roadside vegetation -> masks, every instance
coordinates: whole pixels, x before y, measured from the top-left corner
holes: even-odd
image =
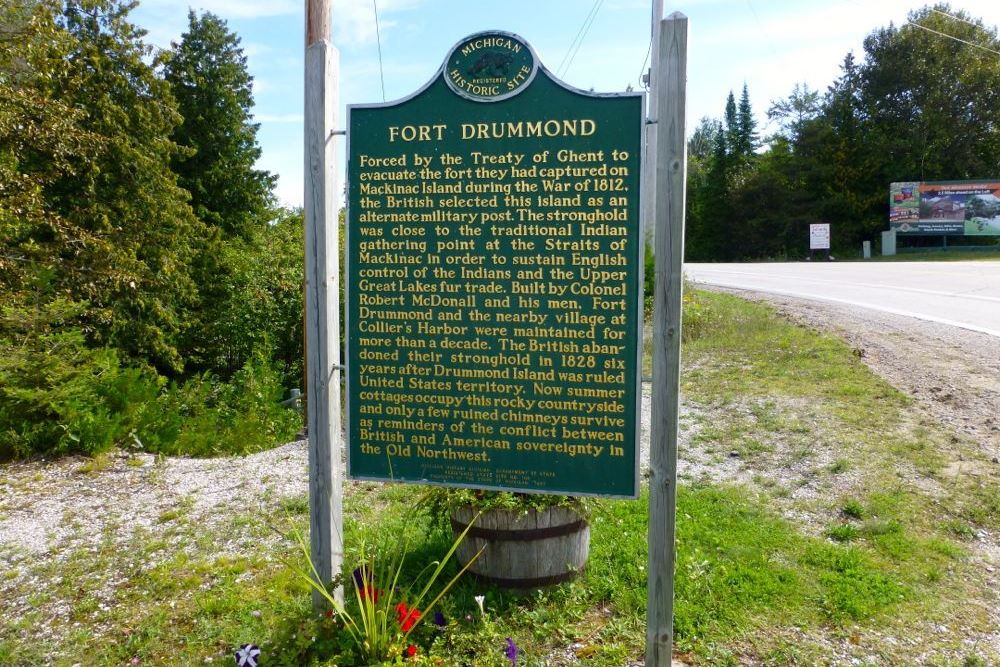
[[[831,223],[834,256],[850,258],[859,254],[863,240],[871,241],[877,254],[881,231],[888,228],[889,183],[896,181],[924,181],[993,178],[1000,160],[1000,128],[979,121],[997,114],[997,103],[991,92],[1000,86],[1000,70],[980,47],[1000,52],[998,29],[948,3],[934,3],[908,13],[907,21],[920,27],[892,25],[872,31],[864,41],[862,53],[846,53],[837,78],[823,91],[797,83],[785,98],[772,101],[766,113],[773,134],[763,135],[750,103],[747,84],[738,99],[730,92],[721,119],[707,117],[700,120],[688,142],[688,169],[686,258],[691,261],[735,261],[761,259],[801,260],[808,252],[808,224],[819,222]],[[965,237],[960,243],[997,246],[997,238]],[[900,239],[900,245],[920,242],[940,246],[940,238]]]
[[[695,665],[806,665],[834,663],[876,665],[980,665],[997,659],[989,612],[996,602],[980,549],[982,535],[1000,533],[1000,487],[995,471],[972,444],[918,418],[911,400],[874,375],[841,340],[784,322],[767,307],[725,295],[690,291],[684,350],[684,434],[678,516],[676,640],[681,657]],[[30,599],[29,612],[0,619],[0,663],[26,666],[58,652],[57,664],[74,665],[83,645],[91,664],[190,664],[223,659],[245,641],[260,644],[270,665],[320,664],[339,647],[335,622],[311,616],[308,588],[295,573],[303,565],[289,531],[308,527],[305,496],[271,498],[268,511],[228,516],[223,527],[207,532],[191,508],[183,505],[122,545],[111,529],[97,550],[75,550],[71,539],[41,560],[6,554],[12,565],[0,587],[4,600]],[[580,664],[620,667],[641,658],[644,635],[647,498],[637,501],[600,501],[592,521],[592,549],[587,569],[575,582],[521,596],[464,580],[441,602],[447,627],[429,626],[420,641],[444,664],[507,665],[505,638],[517,642],[521,665]],[[453,537],[441,519],[412,511],[419,488],[356,482],[348,487],[345,527],[348,551],[406,534],[411,538],[410,576],[446,551]],[[54,628],[50,620],[54,609],[65,609],[65,622]],[[474,596],[486,595],[481,614]],[[220,534],[229,546],[220,553]],[[953,466],[961,458],[967,473]]]
[[[905,252],[890,256],[873,256],[871,260],[893,262],[922,261],[1000,261],[1000,244],[991,246],[985,246],[975,249],[928,249],[910,252]]]
[[[190,12],[188,30],[167,51],[154,50],[128,18],[132,4],[123,0],[42,0],[4,4],[0,11],[0,343],[0,460],[71,453],[97,454],[121,446],[154,452],[208,455],[257,451],[287,439],[299,429],[295,417],[275,404],[302,381],[302,212],[277,208],[273,192],[276,177],[253,167],[260,153],[253,116],[253,86],[239,38],[214,14]],[[800,85],[766,111],[778,130],[762,137],[747,91],[727,99],[722,120],[703,119],[689,141],[688,259],[798,258],[809,222],[832,222],[835,242],[850,254],[885,227],[888,183],[906,173],[928,180],[983,177],[998,165],[998,129],[977,119],[992,115],[998,73],[976,50],[926,31],[889,27],[871,32],[859,57],[846,56],[840,77],[823,93]],[[942,4],[913,11],[910,22],[998,50],[997,33],[976,18]]]
[[[278,407],[288,388],[300,386],[302,350],[302,225],[300,212],[277,209],[272,192],[276,177],[253,168],[260,152],[252,119],[252,83],[238,38],[215,15],[190,13],[188,30],[169,51],[155,52],[127,17],[132,4],[119,0],[41,1],[0,5],[0,460],[71,453],[97,454],[118,446],[157,452],[208,455],[256,451],[290,439],[301,425],[294,413]]]

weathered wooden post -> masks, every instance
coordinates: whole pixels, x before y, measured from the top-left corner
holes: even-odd
[[[334,192],[336,179],[332,135],[336,110],[339,56],[330,42],[331,27],[330,0],[306,0],[305,12],[304,183],[307,374],[308,389],[307,416],[309,451],[309,483],[311,558],[321,579],[327,583],[339,572],[343,557],[342,534],[342,479],[341,464],[339,280],[338,229]],[[314,605],[319,609],[326,604],[321,595],[314,591]]]
[[[687,17],[676,11],[661,22],[658,58],[654,65],[653,75],[658,78],[657,126],[655,232],[656,269],[654,303],[653,376],[650,455],[649,548],[646,667],[667,667],[672,662],[676,492],[677,432],[679,404],[679,378],[681,342],[681,313],[686,171],[686,135],[685,126]]]

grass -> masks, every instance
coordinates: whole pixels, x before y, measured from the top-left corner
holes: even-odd
[[[679,489],[676,582],[676,639],[679,650],[704,661],[750,639],[762,644],[768,630],[793,623],[801,629],[849,628],[859,623],[880,626],[890,619],[923,612],[928,601],[947,593],[961,570],[961,551],[928,549],[924,539],[900,525],[875,523],[861,527],[848,545],[802,534],[792,523],[766,508],[762,498],[743,486],[690,485]],[[35,575],[62,582],[37,591],[39,607],[58,599],[71,605],[69,620],[84,627],[111,628],[102,635],[84,637],[93,664],[118,665],[138,658],[141,664],[193,664],[211,656],[221,657],[245,641],[262,645],[271,665],[313,664],[320,649],[332,650],[336,640],[332,623],[310,617],[307,591],[294,571],[301,566],[289,540],[267,541],[272,529],[263,519],[248,516],[234,518],[231,530],[247,532],[267,545],[267,552],[236,558],[215,554],[212,540],[181,519],[165,543],[139,536],[129,550],[113,550],[110,537],[95,555],[79,552]],[[640,656],[644,633],[647,496],[636,502],[604,501],[593,521],[591,559],[585,575],[568,585],[525,596],[463,581],[441,608],[452,623],[447,635],[436,640],[434,652],[456,665],[465,647],[494,645],[496,655],[475,664],[502,664],[502,638],[514,636],[532,665],[554,650],[580,644],[588,665],[619,666]],[[352,554],[360,540],[408,534],[413,538],[410,574],[444,550],[452,537],[433,518],[413,515],[408,504],[391,496],[410,495],[413,487],[383,487],[350,501],[348,515],[375,499],[389,504],[376,520],[350,521],[347,549]],[[113,601],[101,597],[99,581],[112,568],[128,574],[127,584],[117,589]],[[2,664],[32,664],[24,658],[42,647],[8,641],[0,649],[21,657]],[[473,597],[485,593],[488,619],[480,619]],[[918,576],[930,568],[945,574],[935,582]],[[70,665],[79,658],[70,653],[53,664]],[[289,519],[302,530],[307,518],[300,515]],[[6,638],[15,635],[15,626],[3,628]]]
[[[887,261],[891,262],[922,261],[995,261],[1000,260],[1000,244],[991,246],[983,246],[977,250],[971,250],[961,249],[957,250],[936,248],[929,248],[912,251],[914,252],[905,251],[893,256],[874,255],[870,260],[863,260],[859,258],[846,258],[861,261]]]
[[[720,294],[690,292],[690,328],[685,334],[685,398],[711,415],[698,424],[691,444],[760,468],[750,484],[691,482],[678,487],[675,635],[677,649],[690,663],[700,665],[822,665],[835,653],[861,664],[909,665],[927,655],[928,664],[976,666],[998,657],[965,642],[967,634],[990,631],[983,570],[969,559],[977,529],[996,530],[1000,499],[995,477],[944,480],[938,476],[952,454],[973,455],[947,433],[912,425],[912,401],[873,375],[840,340],[782,322],[769,308]],[[192,513],[190,500],[159,514],[154,526],[122,546],[111,528],[95,550],[69,548],[47,560],[23,558],[0,583],[7,599],[28,598],[15,614],[0,614],[0,665],[75,664],[86,646],[86,665],[202,664],[207,657],[227,664],[234,648],[247,641],[261,645],[269,665],[321,665],[340,640],[332,621],[311,616],[308,591],[295,572],[303,566],[291,542],[273,529],[307,529],[309,507],[303,497],[271,499],[272,512],[239,514],[208,530]],[[601,501],[593,518],[591,554],[587,570],[572,583],[530,594],[516,594],[464,580],[442,603],[448,630],[420,639],[445,665],[509,666],[501,651],[508,636],[524,649],[519,665],[536,666],[569,651],[584,665],[616,667],[641,659],[645,637],[647,494],[636,501]],[[406,485],[352,484],[344,505],[348,563],[362,541],[409,539],[412,548],[406,571],[411,575],[444,552],[452,536],[441,520],[411,510],[419,489]],[[774,480],[774,471],[799,469],[813,496],[794,484]],[[963,630],[943,634],[927,628],[946,624]],[[473,596],[485,595],[486,617],[480,615]],[[56,624],[64,629],[51,637],[35,634]],[[885,636],[916,638],[918,643],[881,641]],[[814,527],[788,517],[813,516]],[[936,485],[930,494],[910,482]],[[224,542],[242,544],[236,557]]]

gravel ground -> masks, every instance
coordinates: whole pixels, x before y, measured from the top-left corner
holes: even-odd
[[[307,491],[307,452],[304,440],[246,457],[209,459],[165,458],[158,461],[151,455],[129,456],[123,453],[114,457],[106,468],[90,472],[89,460],[77,457],[0,465],[0,570],[4,565],[4,553],[43,556],[54,548],[83,547],[100,542],[106,528],[114,527],[116,538],[125,545],[138,529],[162,530],[161,514],[186,506],[195,520],[209,528],[228,515],[260,509],[270,511],[284,497],[301,495]]]

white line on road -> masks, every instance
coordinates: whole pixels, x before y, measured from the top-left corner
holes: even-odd
[[[794,279],[799,281],[832,284],[840,286],[849,285],[894,291],[903,291],[941,296],[955,297],[988,301],[1000,303],[1000,297],[970,294],[963,292],[948,292],[903,286],[882,284],[864,283],[851,281],[823,279],[819,278],[798,276]],[[780,276],[765,273],[747,272],[722,269],[711,269],[711,273],[720,274],[749,276],[758,279],[764,279],[771,278],[780,279]],[[696,281],[709,283],[710,281],[696,279]],[[778,290],[762,289],[758,291],[776,291]],[[923,317],[937,322],[932,317]],[[884,310],[880,307],[870,306],[880,310]],[[745,285],[740,289],[749,289]],[[833,300],[827,297],[822,297],[826,300]],[[854,303],[845,300],[844,303]]]

